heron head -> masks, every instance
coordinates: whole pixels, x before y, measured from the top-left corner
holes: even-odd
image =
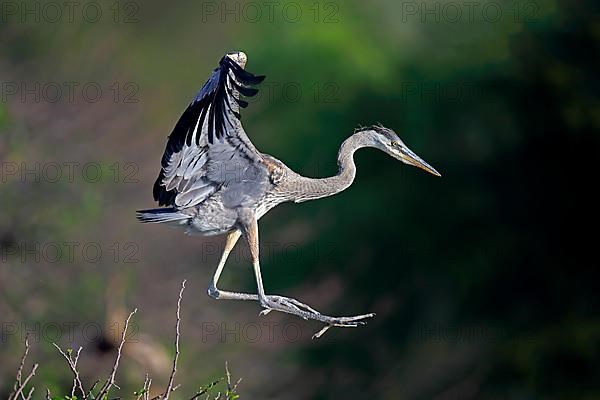
[[[242,68],[244,69],[246,65],[247,61],[247,56],[244,52],[240,51],[237,52],[227,53],[227,57],[231,59],[235,62]]]
[[[377,148],[406,164],[420,168],[436,176],[442,176],[433,167],[423,160],[412,151],[406,145],[393,130],[384,127],[379,125],[357,131],[363,134],[363,141],[364,145]]]

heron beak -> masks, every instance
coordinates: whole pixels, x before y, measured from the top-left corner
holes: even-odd
[[[420,168],[436,176],[441,177],[441,174],[433,168],[433,167],[423,160],[407,147],[406,146],[402,146],[399,151],[399,156],[400,160],[407,164]]]

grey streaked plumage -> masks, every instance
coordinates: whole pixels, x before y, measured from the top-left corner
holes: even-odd
[[[154,186],[154,197],[163,208],[138,211],[138,217],[142,222],[171,223],[186,227],[187,232],[208,235],[228,233],[227,245],[208,292],[212,297],[222,299],[258,300],[267,312],[276,310],[323,322],[326,327],[316,335],[321,336],[330,326],[357,326],[374,314],[339,318],[326,316],[296,300],[279,296],[269,296],[264,293],[258,258],[258,234],[257,221],[272,208],[283,202],[301,202],[331,196],[344,190],[352,184],[357,171],[352,154],[361,147],[374,147],[407,164],[413,165],[439,176],[435,170],[412,152],[393,131],[380,125],[358,130],[343,143],[338,154],[339,173],[332,177],[319,179],[303,177],[272,156],[260,153],[249,140],[241,124],[239,110],[248,104],[240,96],[253,96],[258,91],[250,86],[261,82],[265,78],[255,76],[245,71],[246,54],[239,52],[225,55],[209,79],[178,121],[168,139],[159,176]],[[259,295],[221,291],[216,286],[229,252],[241,235],[245,236],[250,246]]]

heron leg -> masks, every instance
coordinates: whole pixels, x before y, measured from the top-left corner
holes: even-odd
[[[248,242],[252,259],[257,285],[259,301],[264,310],[260,313],[264,315],[273,310],[295,315],[304,319],[316,320],[325,324],[323,328],[312,337],[317,338],[323,335],[326,331],[332,327],[355,327],[366,324],[365,319],[373,317],[376,314],[372,313],[349,317],[332,317],[324,315],[297,300],[280,296],[267,296],[264,289],[259,259],[259,249],[258,226],[255,216],[251,215],[243,221],[243,233]]]
[[[255,294],[227,291],[218,289],[217,285],[226,262],[230,253],[233,249],[241,235],[240,230],[236,230],[228,234],[226,241],[225,247],[211,283],[207,291],[209,296],[215,299],[224,300],[246,300],[259,301],[259,296]],[[303,308],[311,312],[318,313],[317,311],[306,305],[296,300],[281,296],[274,295],[270,295],[266,298],[286,304],[290,307]]]
[[[225,247],[211,283],[207,291],[209,296],[215,299],[247,300],[258,300],[258,296],[250,294],[233,292],[222,291],[217,288],[217,285],[229,255],[230,254],[241,235],[240,229],[231,232],[227,235]]]
[[[256,294],[242,293],[240,292],[226,291],[218,289],[217,285],[229,255],[241,236],[240,230],[236,230],[231,232],[227,235],[225,247],[218,265],[210,285],[207,291],[209,296],[215,299],[222,300],[243,300],[258,301],[258,297]]]

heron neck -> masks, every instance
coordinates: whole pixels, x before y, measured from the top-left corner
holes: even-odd
[[[300,202],[317,199],[334,195],[346,189],[353,183],[356,173],[356,168],[353,157],[355,151],[365,146],[359,140],[358,134],[354,134],[343,142],[338,153],[338,164],[339,168],[338,172],[335,176],[324,178],[312,178],[302,177],[300,182],[302,186],[298,192],[294,202]]]

